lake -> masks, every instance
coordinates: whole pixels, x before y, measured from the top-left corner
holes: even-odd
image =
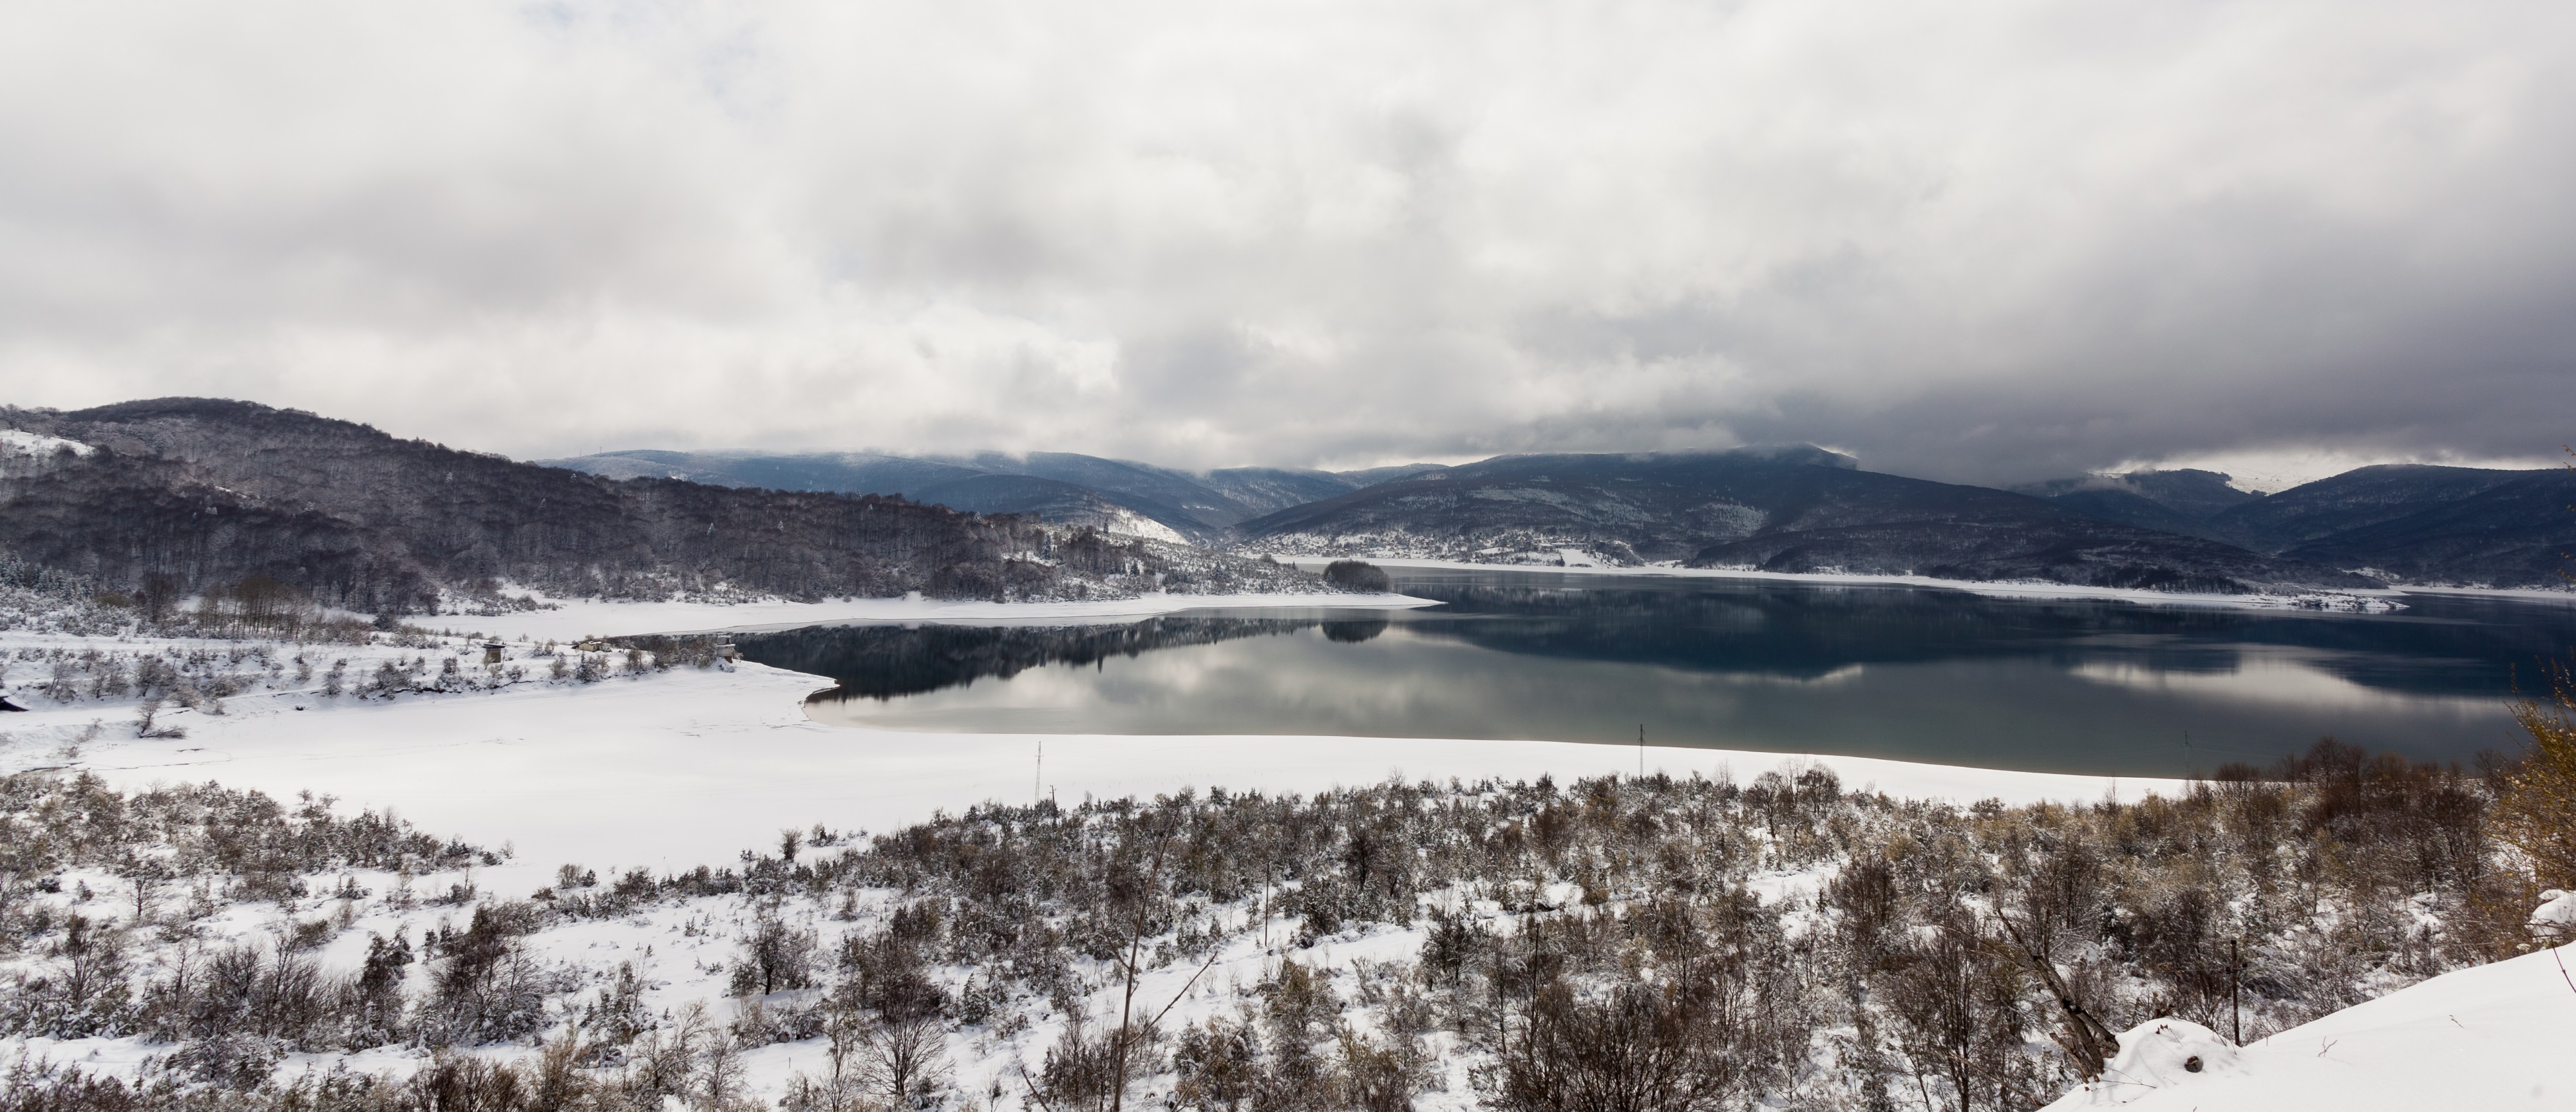
[[[1641,729],[1653,744],[1854,755],[2040,771],[2173,776],[2237,761],[2265,763],[2324,736],[2422,759],[2469,762],[2480,749],[2513,749],[2520,735],[2505,709],[2517,675],[2529,682],[2538,660],[2576,645],[2576,604],[2467,595],[2407,595],[2407,610],[2381,615],[2142,604],[2115,600],[2003,598],[1912,586],[1507,571],[1392,569],[1400,592],[1440,602],[1422,610],[1202,610],[1122,625],[836,626],[738,637],[747,658],[835,679],[807,708],[824,723],[929,732],[1312,735],[1525,739],[1634,744]]]

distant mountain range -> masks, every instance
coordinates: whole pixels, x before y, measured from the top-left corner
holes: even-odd
[[[2104,520],[2029,495],[1860,471],[1849,456],[1802,447],[1725,452],[1504,457],[1374,487],[1245,522],[1238,528],[1246,544],[1314,554],[1362,550],[1407,555],[1523,562],[1579,557],[1800,573],[1910,574],[1972,580],[2027,579],[2116,587],[2232,592],[2299,586],[2361,587],[2372,581],[2325,565],[2261,555],[2225,543]]]
[[[366,426],[236,401],[175,398],[72,411],[0,409],[0,484],[0,551],[119,590],[159,589],[187,594],[261,575],[309,590],[322,603],[367,612],[417,613],[491,594],[503,581],[565,595],[630,597],[727,590],[794,597],[926,595],[957,598],[1066,598],[1157,589],[1323,589],[1315,577],[1242,557],[891,498],[711,485],[660,478],[617,480],[393,437]]]
[[[673,477],[717,484],[895,494],[981,513],[1017,513],[1122,532],[1284,554],[1426,557],[1523,564],[1573,560],[2052,581],[2180,589],[2238,590],[2290,586],[2354,587],[2385,583],[2557,586],[2576,538],[2576,473],[2399,465],[2367,467],[2269,496],[2237,489],[2215,471],[2181,470],[2086,476],[1999,490],[1859,471],[1854,459],[1804,445],[1725,452],[1506,456],[1460,466],[1425,464],[1344,472],[1248,467],[1198,473],[1068,453],[931,457],[622,451],[547,463],[604,475]]]
[[[1459,466],[1423,464],[1349,472],[1247,467],[1199,473],[1067,453],[938,457],[630,451],[533,464],[391,437],[365,426],[242,402],[163,398],[74,412],[0,408],[0,552],[121,590],[156,582],[191,590],[266,574],[348,609],[418,611],[515,583],[563,594],[650,595],[724,588],[802,597],[920,591],[942,597],[1061,597],[1152,589],[1311,589],[1310,576],[1251,558],[1258,553],[1460,559],[1503,564],[1652,563],[1806,572],[1896,573],[2219,592],[2433,583],[2555,587],[2576,541],[2576,472],[2372,466],[2268,496],[2239,491],[2210,471],[2142,472],[2064,480],[2008,491],[1861,471],[1852,458],[1805,445],[1720,452],[1505,456]]]
[[[728,486],[893,495],[984,514],[1029,514],[1045,520],[1205,545],[1226,542],[1235,526],[1250,518],[1344,494],[1372,484],[1442,468],[1426,464],[1348,472],[1252,467],[1229,468],[1196,474],[1147,464],[1068,453],[1040,452],[1017,456],[989,452],[968,456],[902,456],[868,453],[766,454],[638,450],[537,462],[614,478],[665,478]]]
[[[2567,585],[2560,573],[2576,563],[2576,473],[2568,469],[2506,470],[2424,465],[2376,465],[2357,469],[2267,496],[2219,492],[2226,477],[2196,471],[2142,472],[2052,483],[2025,490],[2102,519],[2223,541],[2259,553],[2360,572],[2385,581],[2530,587]]]

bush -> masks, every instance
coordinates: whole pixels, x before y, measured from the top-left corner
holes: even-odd
[[[2513,712],[2531,740],[2525,751],[2503,774],[2503,790],[2493,810],[2494,835],[2526,857],[2540,887],[2576,888],[2576,678],[2565,663],[2556,663],[2545,671],[2550,691],[2546,699],[2530,699],[2517,704]]]

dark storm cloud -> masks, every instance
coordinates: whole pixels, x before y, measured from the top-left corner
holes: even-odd
[[[2576,9],[2541,3],[1832,3],[1028,4],[462,4],[396,9],[266,1],[228,7],[21,5],[0,14],[0,388],[14,404],[80,405],[169,392],[236,395],[370,420],[400,432],[527,455],[646,445],[1081,450],[1201,466],[1820,441],[1888,470],[1995,482],[2154,459],[2532,458],[2576,429],[2576,220],[2559,194],[2576,175]]]

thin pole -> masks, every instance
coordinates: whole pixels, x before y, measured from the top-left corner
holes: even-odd
[[[1646,741],[1645,726],[1641,723],[1639,727],[1638,746],[1639,763],[1638,772],[1638,777],[1641,781],[1644,774]]]
[[[2235,1043],[2242,1046],[2241,1007],[2239,992],[2239,970],[2240,964],[2238,939],[2230,939],[2230,983],[2232,1032]]]
[[[1043,797],[1043,738],[1036,742],[1036,767],[1033,776],[1033,806],[1042,801]]]

